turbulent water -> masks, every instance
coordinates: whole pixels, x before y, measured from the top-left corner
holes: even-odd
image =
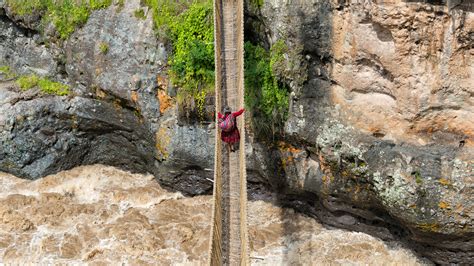
[[[23,180],[7,174],[0,173],[0,262],[18,264],[34,263],[49,264],[64,264],[115,265],[119,262],[131,265],[176,265],[203,264],[207,257],[211,212],[211,196],[203,196],[188,198],[161,188],[151,175],[132,174],[114,168],[101,165],[79,167],[34,181]],[[297,213],[290,209],[283,209],[262,201],[249,202],[249,223],[252,263],[258,265],[339,265],[421,265],[420,261],[408,250],[398,247],[389,247],[382,241],[366,234],[326,228],[313,219]]]

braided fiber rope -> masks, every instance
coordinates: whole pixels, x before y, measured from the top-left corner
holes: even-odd
[[[216,125],[215,138],[215,155],[212,224],[210,237],[209,260],[209,265],[249,265],[249,256],[247,222],[247,199],[245,153],[245,113],[238,120],[237,126],[240,130],[241,136],[238,154],[234,153],[229,154],[224,148],[220,139],[220,130]],[[216,121],[218,112],[222,110],[223,105],[229,105],[233,110],[237,110],[244,106],[244,64],[243,55],[244,49],[243,0],[214,0],[215,71]]]

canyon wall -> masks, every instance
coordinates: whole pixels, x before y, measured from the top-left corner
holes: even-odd
[[[279,40],[298,53],[285,55],[289,74],[283,78],[290,88],[290,108],[282,138],[277,143],[257,142],[250,131],[247,150],[250,190],[266,185],[278,192],[283,203],[299,209],[331,225],[371,233],[381,238],[406,240],[420,253],[439,263],[467,263],[473,260],[474,113],[473,96],[474,14],[472,6],[466,2],[450,9],[440,1],[407,2],[398,0],[374,1],[299,1],[265,0],[261,6],[250,0],[246,5],[246,38],[268,48]],[[8,66],[18,75],[35,74],[68,84],[71,92],[66,96],[44,94],[39,89],[21,90],[11,75],[0,71],[0,170],[26,178],[34,179],[79,165],[101,163],[117,166],[127,170],[153,173],[163,185],[191,195],[211,193],[212,182],[214,125],[179,120],[180,107],[175,104],[175,90],[166,73],[166,62],[171,48],[154,37],[151,11],[136,1],[126,1],[123,8],[114,3],[107,8],[92,12],[87,22],[64,41],[58,41],[52,24],[40,29],[39,15],[16,15],[5,1],[0,0],[0,66]],[[144,10],[144,18],[136,17],[134,12],[139,8]],[[294,66],[292,56],[304,59]]]

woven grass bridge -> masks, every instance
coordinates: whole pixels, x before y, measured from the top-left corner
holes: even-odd
[[[213,204],[213,209],[209,256],[210,265],[249,265],[249,255],[247,225],[247,203],[245,153],[245,145],[244,114],[237,120],[241,135],[239,153],[229,153],[224,148],[220,139],[219,128],[216,126]],[[216,80],[215,81],[216,113],[221,110],[224,105],[230,106],[234,111],[244,106],[244,49],[243,0],[214,0],[214,23]]]

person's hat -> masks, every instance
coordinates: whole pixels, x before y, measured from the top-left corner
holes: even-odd
[[[225,106],[224,109],[224,114],[227,113],[231,113],[231,108],[229,106]]]

